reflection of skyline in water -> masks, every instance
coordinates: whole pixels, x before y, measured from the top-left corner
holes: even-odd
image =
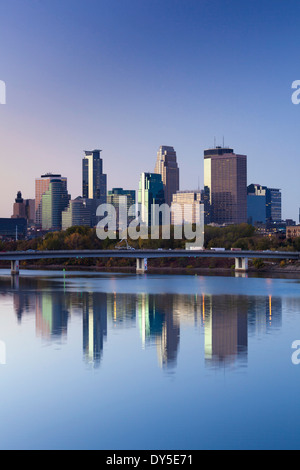
[[[77,292],[59,289],[57,285],[32,279],[22,279],[21,285],[13,289],[7,289],[7,293],[13,293],[13,302],[17,319],[21,324],[23,315],[35,313],[36,335],[50,341],[67,337],[69,321],[75,316],[82,321],[82,351],[84,362],[97,368],[105,358],[103,354],[104,343],[109,341],[109,329],[134,328],[138,330],[142,347],[147,348],[155,345],[159,364],[163,368],[176,368],[179,351],[181,330],[183,326],[197,327],[204,334],[199,336],[199,341],[203,341],[203,352],[206,366],[224,366],[240,361],[247,364],[248,350],[248,337],[267,333],[282,327],[282,310],[284,301],[288,308],[289,303],[300,305],[300,299],[295,298],[291,299],[271,296],[218,295],[206,294],[191,295],[187,294],[151,294],[145,293],[135,294],[91,292]],[[5,292],[2,288],[1,297],[5,296]]]
[[[202,302],[205,336],[205,359],[208,364],[220,364],[233,362],[237,358],[242,359],[246,359],[248,350],[247,312],[247,303],[243,297],[238,296],[213,296],[203,296]],[[224,297],[227,299],[225,304]],[[228,308],[225,310],[224,305]]]
[[[155,295],[141,294],[137,296],[136,305],[140,331],[143,347],[145,347],[154,340],[156,345],[159,363],[163,367],[172,367],[176,365],[177,353],[178,353],[180,332],[180,320],[175,307],[175,302],[174,295],[168,294]]]
[[[95,366],[98,366],[100,362],[103,350],[104,340],[107,336],[107,317],[106,298],[106,294],[100,294],[84,292],[82,296],[83,333],[83,351],[86,362]]]
[[[46,291],[36,296],[36,331],[37,335],[45,338],[65,336],[67,333],[67,329],[70,305],[67,298],[59,292],[48,292]]]

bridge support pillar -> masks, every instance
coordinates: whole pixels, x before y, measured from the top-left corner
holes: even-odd
[[[242,258],[238,257],[240,258],[235,258],[235,271],[243,272],[247,272],[248,270],[248,258],[244,257]]]
[[[18,275],[19,273],[19,260],[13,260],[15,261],[11,261],[11,275]]]
[[[145,273],[146,270],[147,272],[147,258],[137,258],[136,261],[137,263],[136,268],[136,272],[141,274]]]

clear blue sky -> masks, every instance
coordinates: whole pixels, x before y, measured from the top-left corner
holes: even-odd
[[[283,217],[298,220],[299,197],[300,107],[292,104],[291,82],[300,79],[300,4],[299,0],[10,0],[0,0],[0,79],[7,83],[7,105],[0,105],[0,156],[1,160],[0,217],[10,216],[16,192],[21,190],[25,198],[33,198],[35,178],[48,171],[61,173],[68,178],[69,191],[73,198],[81,194],[81,160],[85,149],[99,148],[103,150],[104,169],[108,176],[108,188],[119,186],[136,190],[141,171],[154,171],[157,150],[161,144],[174,146],[178,156],[181,189],[193,189],[203,184],[203,150],[214,145],[214,137],[218,145],[232,146],[237,153],[248,155],[248,182],[281,188],[283,195]]]

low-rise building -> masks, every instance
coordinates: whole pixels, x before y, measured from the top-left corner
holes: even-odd
[[[286,229],[286,238],[291,238],[291,239],[300,237],[300,225],[296,225],[292,226],[287,226]]]

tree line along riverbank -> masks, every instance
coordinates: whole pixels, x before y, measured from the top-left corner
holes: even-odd
[[[253,226],[246,224],[224,227],[205,226],[204,247],[207,249],[221,247],[226,249],[239,248],[243,250],[253,250],[262,251],[266,250],[285,251],[300,251],[300,238],[293,239],[286,239],[283,234],[276,234],[262,235]],[[76,226],[63,231],[50,232],[44,236],[28,240],[10,241],[0,240],[0,251],[55,250],[89,250],[114,249],[119,240],[113,240],[109,238],[101,240],[97,237],[96,230],[88,227]],[[24,267],[35,267],[42,268],[58,266],[63,266],[67,268],[109,268],[134,269],[136,260],[126,259],[64,259],[59,262],[49,256],[48,260],[30,261],[25,261],[20,264]],[[209,270],[214,269],[229,270],[234,268],[234,263],[232,259],[201,258],[177,259],[169,257],[171,259],[152,259],[148,261],[148,269],[188,269],[192,270],[203,269]],[[170,239],[162,239],[152,240],[149,234],[148,239],[128,240],[130,246],[136,249],[185,249],[186,239],[178,240],[174,238],[174,231],[171,227]],[[263,260],[255,259],[249,261],[249,269],[260,270],[272,270],[276,269],[296,271],[300,269],[297,262],[275,260],[270,262]],[[10,263],[3,262],[0,267],[6,267]]]

